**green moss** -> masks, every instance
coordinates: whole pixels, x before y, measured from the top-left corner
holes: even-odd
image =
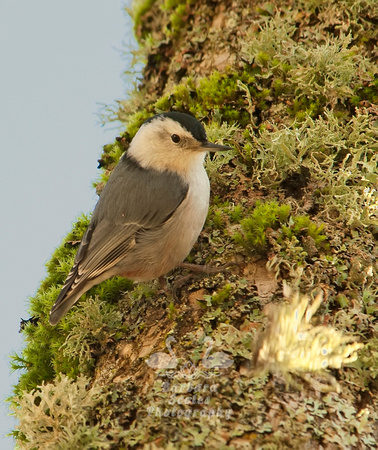
[[[163,96],[158,100],[156,101],[154,106],[155,106],[157,112],[164,112],[169,110],[171,106],[170,104],[169,97],[167,96]]]
[[[241,220],[241,232],[234,234],[233,239],[248,251],[266,252],[268,245],[268,237],[280,245],[284,243],[293,242],[294,239],[303,246],[302,238],[310,238],[313,244],[316,249],[328,250],[327,238],[323,232],[324,224],[318,225],[311,220],[308,216],[300,215],[291,215],[291,206],[287,204],[280,205],[277,201],[271,201],[263,203],[257,200],[254,210],[248,217]]]
[[[122,277],[114,277],[104,281],[100,284],[88,291],[88,296],[94,296],[96,295],[103,300],[109,303],[115,303],[125,292],[133,289],[133,281],[127,279]]]
[[[137,285],[131,293],[132,298],[137,301],[139,301],[147,299],[147,300],[152,298],[156,293],[156,288],[152,287],[150,284],[146,283],[138,283]]]
[[[179,317],[178,312],[173,302],[170,302],[168,306],[168,316],[169,320],[173,320],[172,321]]]
[[[351,98],[351,102],[353,106],[360,106],[361,102],[367,101],[377,105],[378,101],[378,76],[376,73],[370,81],[366,81],[363,85],[359,84],[354,89],[355,96],[354,94]]]
[[[278,202],[274,201],[264,203],[257,201],[254,209],[250,217],[243,219],[240,224],[243,232],[234,234],[234,240],[248,250],[257,249],[265,249],[267,244],[267,231],[269,228],[276,229],[283,223],[287,221],[289,217],[291,209],[290,205],[279,205]]]
[[[232,285],[228,283],[221,289],[217,291],[217,292],[210,296],[205,296],[205,300],[207,301],[207,305],[210,306],[216,306],[221,305],[225,306],[226,302],[230,299],[233,289]]]
[[[242,219],[243,211],[243,207],[240,205],[234,205],[229,212],[229,214],[230,218],[233,223],[237,223],[241,221]]]
[[[326,103],[326,98],[323,96],[313,99],[306,97],[301,96],[300,98],[295,98],[293,102],[293,106],[288,108],[288,110],[296,119],[298,123],[305,121],[308,116],[316,118],[322,114],[324,110]]]
[[[185,30],[186,26],[186,22],[185,17],[190,10],[189,5],[193,4],[195,0],[166,0],[160,6],[161,10],[169,13],[169,22],[164,30],[167,37],[176,37]]]
[[[134,0],[133,4],[132,5],[131,14],[133,19],[134,25],[134,30],[138,28],[141,25],[143,25],[142,19],[145,14],[150,10],[152,6],[156,1],[157,0]]]
[[[257,99],[258,90],[252,86],[255,80],[251,73],[246,72],[238,74],[239,73],[222,74],[216,71],[211,74],[209,78],[204,78],[200,79],[199,83],[194,95],[195,101],[189,108],[193,113],[197,112],[200,115],[207,115],[209,111],[218,109],[226,121],[230,122],[237,121],[243,125],[249,121],[249,115],[240,113],[240,108],[244,107],[244,99],[240,95],[240,91],[238,85],[239,80],[249,86],[252,97],[254,94]],[[238,111],[234,108],[238,106]]]
[[[211,114],[217,112],[223,119],[229,123],[236,122],[246,125],[251,117],[246,110],[240,113],[240,108],[244,109],[244,100],[240,93],[238,82],[241,81],[249,87],[252,97],[256,99],[258,107],[265,108],[264,100],[269,94],[269,90],[260,90],[254,87],[255,79],[251,71],[247,70],[243,72],[231,72],[227,74],[222,74],[217,71],[213,72],[209,77],[201,78],[195,82],[190,78],[175,86],[170,94],[162,97],[155,102],[152,109],[157,112],[169,110],[180,110],[189,112],[198,118],[207,117]],[[133,136],[133,131],[128,125],[128,132]],[[131,123],[136,122],[133,116]]]
[[[342,294],[338,294],[336,298],[337,303],[339,304],[341,308],[345,308],[349,305],[349,301],[347,297],[346,296]]]
[[[184,15],[186,12],[186,6],[187,5],[183,4],[177,7],[174,14],[171,14],[170,19],[173,32],[177,32],[181,30],[185,23],[184,20]]]
[[[122,155],[123,151],[123,149],[120,143],[121,142],[116,141],[112,143],[105,145],[103,148],[104,160],[100,163],[106,165],[106,167],[110,168],[114,168],[117,163]]]
[[[323,234],[324,224],[319,225],[319,226],[315,223],[307,216],[291,216],[289,225],[283,225],[281,229],[279,238],[277,240],[279,243],[286,239],[290,240],[295,236],[306,235],[312,238],[314,242],[316,247],[320,248],[325,242],[328,238]]]

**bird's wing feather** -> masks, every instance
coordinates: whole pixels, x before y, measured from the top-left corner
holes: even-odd
[[[96,278],[119,262],[133,245],[135,233],[141,228],[136,224],[127,224],[115,226],[110,222],[102,222],[94,231],[93,236],[87,253],[79,265],[77,277],[83,279],[92,279]]]
[[[155,229],[161,227],[172,215],[185,198],[188,191],[188,185],[176,174],[170,172],[162,173],[155,170],[146,170],[132,159],[124,155],[114,170],[98,201],[90,223],[83,237],[72,268],[60,293],[50,313],[57,310],[66,299],[82,289],[86,283],[99,277],[116,265],[125,255],[135,243],[135,234],[144,229]]]

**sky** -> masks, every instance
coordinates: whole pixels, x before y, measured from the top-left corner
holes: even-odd
[[[0,0],[0,160],[1,164],[0,215],[0,401],[0,449],[14,449],[13,439],[3,437],[15,427],[14,418],[8,416],[9,412],[4,400],[12,394],[12,384],[17,383],[18,374],[10,372],[9,355],[22,349],[22,335],[18,331],[21,318],[28,319],[28,298],[34,295],[46,273],[45,264],[80,214],[90,212],[98,199],[92,185],[100,173],[97,167],[103,145],[113,141],[121,128],[115,129],[117,123],[102,127],[98,115],[103,104],[114,105],[117,99],[124,99],[131,86],[127,86],[123,73],[130,65],[128,50],[133,43],[132,24],[123,7],[127,2],[120,0],[66,0],[62,2],[47,0]]]

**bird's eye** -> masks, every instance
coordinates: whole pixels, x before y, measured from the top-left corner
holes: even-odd
[[[172,133],[171,138],[174,143],[178,143],[180,142],[180,138],[177,134],[173,134]]]

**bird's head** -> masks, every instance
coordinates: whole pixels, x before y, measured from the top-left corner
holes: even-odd
[[[201,123],[191,115],[178,112],[165,112],[167,113],[158,114],[145,121],[135,136],[128,150],[128,154],[138,161],[143,167],[152,168],[159,170],[169,170],[181,173],[184,173],[192,168],[202,164],[206,153],[222,150],[230,150],[230,147],[212,143],[207,140],[205,129]]]

